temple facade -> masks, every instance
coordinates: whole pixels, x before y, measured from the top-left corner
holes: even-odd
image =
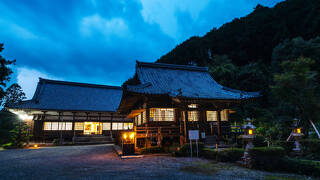
[[[54,139],[71,140],[80,137],[94,137],[98,136],[113,137],[118,137],[122,131],[134,131],[136,148],[152,146],[160,146],[170,143],[176,143],[183,144],[189,141],[188,130],[198,130],[199,135],[202,139],[215,137],[215,142],[219,143],[223,137],[230,135],[231,131],[229,120],[229,115],[234,112],[232,108],[235,104],[244,103],[258,97],[259,92],[246,92],[225,87],[216,82],[209,73],[208,68],[203,67],[141,62],[137,61],[134,80],[131,84],[120,87],[70,82],[40,79],[35,93],[32,99],[8,106],[7,108],[25,119],[31,124],[34,140],[50,141]]]
[[[128,118],[134,118],[134,130],[136,133],[136,147],[146,147],[154,145],[160,146],[167,143],[177,142],[181,144],[188,142],[188,130],[198,130],[200,137],[204,139],[210,136],[215,136],[217,144],[221,141],[222,137],[230,134],[229,114],[233,112],[231,108],[234,104],[243,103],[259,96],[259,92],[247,92],[231,89],[218,84],[211,76],[206,67],[201,67],[154,63],[146,63],[137,61],[135,79],[134,85],[124,85],[122,99],[118,111],[120,114],[128,114]]]
[[[17,114],[29,124],[32,128],[33,140],[36,141],[51,142],[55,139],[66,141],[70,141],[80,137],[91,136],[111,137],[123,130],[128,130],[133,128],[133,124],[131,119],[127,119],[125,115],[117,113],[117,108],[120,102],[122,94],[122,87],[100,85],[49,80],[40,78],[34,95],[31,100],[23,101],[18,104],[12,104],[7,107],[13,113]]]

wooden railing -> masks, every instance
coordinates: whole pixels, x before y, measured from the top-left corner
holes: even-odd
[[[180,136],[180,130],[178,126],[173,126],[175,127],[135,127],[136,137],[138,138],[155,137],[161,136],[164,137],[176,136]]]

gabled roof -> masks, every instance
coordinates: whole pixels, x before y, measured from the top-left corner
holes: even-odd
[[[37,86],[35,94],[31,100],[23,101],[21,103],[8,105],[8,108],[17,109],[26,109],[49,110],[72,111],[82,111],[115,112],[120,102],[122,94],[122,87],[91,84],[60,81],[44,79],[40,78]]]
[[[152,63],[138,62],[137,60],[136,67],[136,73],[139,80],[141,84],[137,85],[127,85],[126,90],[130,92],[140,93],[144,94],[163,95],[168,95],[174,97],[180,97],[194,99],[230,99],[228,100],[247,99],[256,97],[260,96],[258,92],[248,92],[231,89],[223,86],[216,82],[211,76],[208,71],[208,68],[204,67],[189,66],[181,65],[177,65],[157,63]]]

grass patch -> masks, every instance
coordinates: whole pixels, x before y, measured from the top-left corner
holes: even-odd
[[[267,176],[266,175],[265,180],[301,180],[301,177],[288,177],[274,176]]]
[[[218,172],[222,170],[232,170],[233,168],[233,166],[227,164],[223,164],[216,162],[194,162],[190,165],[188,165],[180,168],[181,171],[198,174],[205,175],[214,175]]]
[[[179,169],[182,171],[192,173],[206,175],[212,175],[217,174],[215,173],[219,171],[213,164],[213,163],[193,162],[192,165],[185,166]]]

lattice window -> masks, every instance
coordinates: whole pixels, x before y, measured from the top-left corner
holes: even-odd
[[[75,130],[84,130],[84,123],[82,122],[76,122],[75,125]]]
[[[143,124],[146,123],[146,111],[143,111],[142,116],[142,120],[143,122],[142,121]]]
[[[57,122],[52,122],[51,125],[52,123],[51,130],[59,130],[59,123]]]
[[[111,123],[107,122],[109,123],[103,123],[102,126],[102,130],[111,130]]]
[[[175,117],[174,119],[174,109],[172,108],[151,108],[150,111],[150,121],[174,121]]]
[[[221,121],[228,121],[228,111],[229,110],[225,109],[221,111],[220,110],[221,117]]]
[[[197,111],[188,111],[188,121],[199,121],[199,112]]]
[[[72,122],[66,122],[66,126],[65,130],[72,130]]]
[[[44,122],[44,130],[51,130],[51,122]]]
[[[206,111],[207,115],[207,121],[217,121],[217,111]]]

